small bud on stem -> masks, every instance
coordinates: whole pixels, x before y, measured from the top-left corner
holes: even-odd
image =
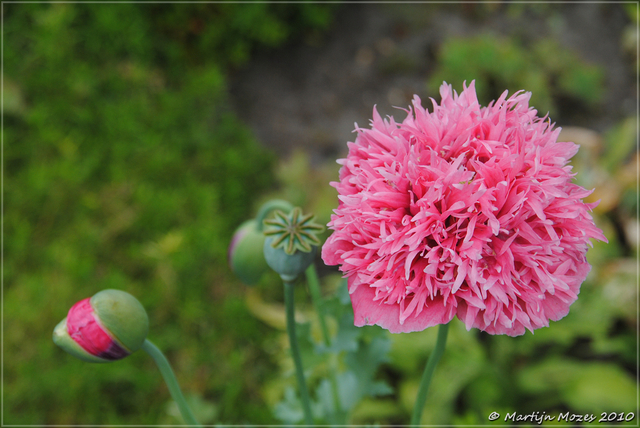
[[[120,290],[107,289],[100,292],[89,298],[84,299],[78,302],[69,310],[68,314],[55,328],[53,334],[53,342],[69,353],[85,361],[103,363],[121,359],[140,349],[148,333],[148,317],[144,308],[137,299],[130,294]]]

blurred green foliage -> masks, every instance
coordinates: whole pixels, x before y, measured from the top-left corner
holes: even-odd
[[[318,223],[326,223],[338,200],[328,182],[337,178],[337,165],[313,168],[303,152],[277,163],[227,107],[227,75],[248,61],[255,49],[275,49],[295,37],[312,38],[328,26],[335,6],[311,3],[121,4],[13,4],[4,4],[4,185],[3,420],[4,424],[69,425],[180,424],[180,418],[154,363],[142,352],[110,365],[93,365],[77,361],[53,345],[50,333],[72,304],[105,288],[122,288],[139,298],[151,316],[150,339],[165,351],[198,418],[205,424],[274,424],[299,420],[292,366],[286,343],[281,287],[276,275],[267,275],[253,290],[244,289],[226,268],[226,250],[232,232],[265,199],[279,196],[316,214]],[[579,183],[597,190],[591,198],[603,200],[593,213],[611,243],[596,243],[588,255],[593,269],[568,317],[546,328],[517,338],[487,335],[453,320],[445,353],[435,373],[423,419],[424,424],[500,424],[486,420],[490,412],[565,412],[636,411],[637,317],[637,184],[636,118],[624,120],[603,135],[566,137],[582,146],[573,164]],[[335,274],[323,276],[325,303],[334,340],[330,350],[320,345],[318,323],[303,284],[296,291],[302,343],[318,419],[331,422],[343,417],[351,424],[405,424],[409,418],[425,362],[435,344],[436,329],[394,336],[377,327],[353,328],[348,299]],[[475,78],[482,103],[497,97],[506,88],[531,90],[533,106],[565,116],[566,97],[595,109],[602,94],[602,73],[546,39],[526,50],[515,41],[485,36],[475,39],[453,39],[444,43],[431,87],[436,89],[443,80],[457,85]],[[346,416],[332,411],[327,376],[336,363]]]
[[[391,342],[385,331],[379,328],[359,328],[354,326],[354,318],[346,282],[336,275],[325,278],[324,285],[327,295],[321,306],[332,327],[333,333],[330,346],[326,346],[316,332],[320,330],[318,319],[315,315],[306,322],[299,325],[297,330],[308,384],[311,392],[313,414],[317,424],[345,425],[357,404],[366,397],[386,396],[394,392],[385,381],[377,379],[380,366],[387,361]],[[297,394],[291,385],[290,376],[285,375],[281,381],[266,384],[265,395],[285,398],[275,403],[275,416],[284,423],[291,424],[303,422],[302,408]],[[292,371],[288,349],[282,349],[281,368],[284,374]],[[337,398],[334,394],[331,381],[335,381]]]
[[[530,46],[526,46],[511,38],[503,38],[489,34],[484,34],[478,37],[449,39],[440,46],[437,67],[429,79],[429,89],[434,93],[444,80],[457,88],[464,80],[468,83],[475,79],[478,98],[482,106],[498,98],[506,88],[511,94],[522,89],[532,93],[531,104],[543,115],[549,113],[555,120],[559,120],[558,115],[566,114],[566,107],[560,110],[560,104],[567,104],[583,113],[597,106],[604,93],[604,72],[599,67],[585,63],[573,52],[563,48],[553,39],[546,38],[538,40]]]
[[[170,398],[157,369],[146,355],[137,353],[126,360],[106,365],[92,365],[77,361],[51,344],[52,329],[74,303],[105,288],[121,288],[137,296],[150,312],[150,339],[167,353],[187,395],[197,402],[196,410],[205,421],[268,423],[274,421],[257,388],[273,373],[273,364],[261,346],[272,337],[270,329],[249,315],[239,283],[230,277],[226,264],[226,250],[233,229],[249,214],[257,198],[274,184],[274,156],[256,143],[249,131],[227,107],[227,74],[247,61],[255,47],[272,48],[298,36],[321,30],[329,23],[333,7],[315,4],[152,4],[14,3],[3,8],[5,105],[4,130],[4,375],[4,424],[154,424],[179,422],[167,408]]]

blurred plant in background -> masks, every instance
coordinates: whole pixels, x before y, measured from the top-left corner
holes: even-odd
[[[3,312],[4,374],[3,421],[7,424],[174,424],[182,421],[152,362],[137,354],[111,365],[88,365],[67,356],[50,343],[51,329],[66,313],[69,303],[109,287],[135,293],[147,309],[155,343],[165,351],[200,422],[207,424],[273,424],[301,420],[294,394],[295,381],[286,343],[282,286],[276,274],[266,274],[253,289],[244,288],[227,269],[226,251],[233,231],[263,201],[277,196],[316,214],[316,222],[326,224],[336,203],[335,190],[326,184],[337,179],[337,164],[313,165],[304,151],[279,160],[260,144],[227,106],[229,75],[250,61],[254,52],[282,49],[293,39],[314,40],[328,29],[338,4],[132,4],[4,4],[4,301]],[[488,424],[488,413],[636,411],[637,289],[637,132],[635,118],[629,118],[601,134],[584,128],[565,127],[559,141],[574,141],[582,146],[572,163],[582,186],[597,189],[587,202],[603,199],[593,214],[611,244],[595,243],[588,256],[593,268],[568,316],[559,323],[518,338],[496,337],[477,331],[467,332],[461,322],[452,321],[447,348],[434,377],[423,424]],[[341,389],[353,399],[342,402],[352,424],[403,424],[408,420],[425,360],[435,345],[436,329],[394,336],[376,327],[356,328],[342,281],[334,271],[322,270],[323,295],[334,346],[325,348],[305,287],[296,288],[299,338],[315,405],[328,405],[326,355],[335,355]],[[532,105],[562,126],[567,106],[580,105],[579,114],[588,117],[599,109],[607,87],[602,72],[546,38],[525,49],[519,40],[488,36],[444,40],[428,83],[447,81],[459,90],[463,81],[475,78],[482,103],[506,89],[533,91]],[[635,37],[625,37],[631,72],[635,73]],[[630,32],[635,30],[636,8],[629,8]],[[319,416],[330,423],[335,415],[327,411]]]
[[[4,313],[5,375],[4,422],[15,424],[108,424],[177,422],[164,412],[168,396],[152,364],[136,355],[109,368],[82,365],[57,352],[46,340],[25,341],[26,337],[45,338],[69,303],[106,288],[125,289],[141,297],[142,304],[149,309],[151,328],[158,332],[157,344],[166,351],[186,391],[210,419],[197,415],[203,423],[219,421],[266,423],[274,421],[257,390],[273,366],[264,350],[255,344],[269,339],[270,329],[249,315],[237,284],[226,268],[226,249],[233,229],[251,209],[256,196],[273,185],[275,157],[256,142],[248,130],[227,107],[227,73],[247,60],[256,47],[269,48],[322,29],[329,23],[332,6],[308,4],[201,4],[195,5],[77,4],[14,4],[4,7],[4,78],[7,89],[4,128],[5,208]]]
[[[442,82],[462,82],[477,79],[477,92],[480,103],[484,105],[489,101],[497,99],[506,88],[512,93],[524,88],[532,93],[531,104],[537,109],[540,117],[548,113],[554,120],[558,120],[559,104],[564,103],[583,112],[593,109],[602,98],[604,90],[604,71],[596,66],[587,64],[571,51],[560,47],[557,41],[547,38],[534,42],[532,46],[525,46],[517,41],[488,34],[473,37],[449,39],[439,47],[438,67],[429,79],[429,88],[435,93]]]

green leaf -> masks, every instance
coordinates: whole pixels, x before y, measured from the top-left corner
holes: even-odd
[[[343,351],[352,352],[356,351],[358,348],[358,338],[360,337],[361,333],[360,329],[354,325],[354,318],[353,313],[344,313],[340,318],[338,325],[338,329],[337,333],[331,342],[331,346],[327,348],[323,345],[318,345],[318,352],[325,353],[339,353]]]
[[[303,420],[304,414],[301,403],[293,387],[287,387],[285,391],[284,400],[277,404],[274,409],[274,416],[278,419],[286,423],[295,424]]]
[[[390,391],[384,388],[381,383],[374,380],[376,374],[381,364],[388,361],[388,353],[391,347],[391,343],[388,337],[382,336],[372,338],[370,342],[361,342],[357,351],[349,353],[345,356],[345,362],[349,369],[357,379],[357,388],[354,393],[359,397],[383,394]]]
[[[539,395],[557,394],[563,402],[573,410],[579,412],[622,411],[634,411],[636,403],[636,385],[632,378],[619,367],[613,364],[596,362],[583,362],[566,359],[548,359],[541,363],[524,368],[518,375],[518,385],[527,393]]]
[[[580,370],[576,371],[570,381],[561,388],[561,394],[566,403],[572,408],[582,412],[607,411],[634,411],[636,408],[637,386],[630,376],[618,366],[605,363],[589,363],[583,365]]]
[[[638,133],[636,119],[635,117],[629,117],[616,125],[604,135],[606,152],[605,150],[604,158],[601,161],[601,165],[610,172],[615,173],[625,162],[635,150]]]

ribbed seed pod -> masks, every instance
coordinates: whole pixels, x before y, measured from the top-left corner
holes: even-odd
[[[274,219],[264,221],[265,227],[264,233],[267,237],[264,244],[263,251],[267,264],[286,281],[292,281],[308,267],[313,261],[320,242],[316,235],[324,229],[321,225],[314,223],[312,214],[304,215],[300,207],[295,207],[289,214],[276,210]]]
[[[271,237],[267,237],[263,247],[265,260],[271,268],[281,276],[283,280],[292,281],[299,275],[305,271],[313,261],[318,248],[314,246],[309,252],[297,251],[292,254],[287,254],[285,250],[281,247],[275,248],[272,245],[275,238]]]

